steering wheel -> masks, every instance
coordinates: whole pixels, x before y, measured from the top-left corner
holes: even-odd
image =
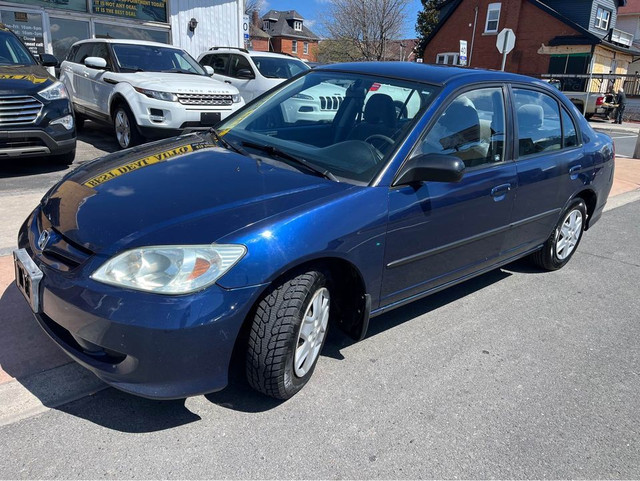
[[[384,153],[379,150],[375,145],[373,141],[377,140],[381,140],[387,143],[392,146],[394,145],[395,141],[389,137],[382,134],[374,134],[363,140],[370,145],[373,149],[377,158],[377,163],[384,157]]]

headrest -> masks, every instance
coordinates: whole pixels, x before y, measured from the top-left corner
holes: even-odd
[[[544,111],[542,107],[538,105],[532,104],[526,104],[519,107],[517,111],[518,122],[521,128],[525,126],[528,128],[537,128],[542,127],[543,123],[544,115]]]
[[[391,128],[395,127],[396,121],[396,112],[393,100],[389,95],[383,94],[374,94],[367,102],[364,111],[364,119],[367,123],[376,124],[382,124]]]

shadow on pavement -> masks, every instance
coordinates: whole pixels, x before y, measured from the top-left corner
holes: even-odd
[[[185,407],[185,400],[156,401],[130,395],[111,388],[99,393],[56,408],[57,410],[86,420],[112,430],[129,433],[145,433],[166,430],[201,420],[200,416],[196,415]]]

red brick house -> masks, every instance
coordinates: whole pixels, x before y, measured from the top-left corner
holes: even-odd
[[[269,51],[289,54],[308,61],[317,61],[318,44],[319,39],[304,23],[304,18],[294,10],[286,11],[281,11],[271,10],[262,17],[262,27],[261,31],[265,33],[269,36]]]
[[[500,70],[502,58],[496,47],[496,35],[504,28],[511,28],[516,36],[515,48],[507,57],[505,70],[532,76],[548,73],[555,74],[587,74],[591,67],[593,73],[626,73],[629,65],[640,53],[632,45],[633,35],[615,28],[618,8],[626,5],[626,0],[507,0],[500,2],[493,0],[446,0],[440,4],[440,22],[427,40],[423,58],[425,63],[459,64],[459,40],[467,40],[468,66]]]

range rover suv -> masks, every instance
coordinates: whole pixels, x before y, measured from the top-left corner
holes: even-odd
[[[166,137],[194,130],[208,129],[243,105],[244,101],[235,87],[210,78],[211,71],[202,67],[185,50],[165,44],[131,40],[101,39],[91,39],[75,43],[61,66],[61,80],[69,90],[79,126],[88,118],[113,125],[118,143],[121,148],[127,148],[143,142],[145,138],[157,138]]]
[[[0,23],[0,160],[30,157],[47,157],[53,162],[65,165],[71,164],[75,158],[76,140],[75,122],[67,91],[63,84],[55,79],[44,67],[55,67],[58,63],[53,55],[42,53],[37,60],[13,32]]]

